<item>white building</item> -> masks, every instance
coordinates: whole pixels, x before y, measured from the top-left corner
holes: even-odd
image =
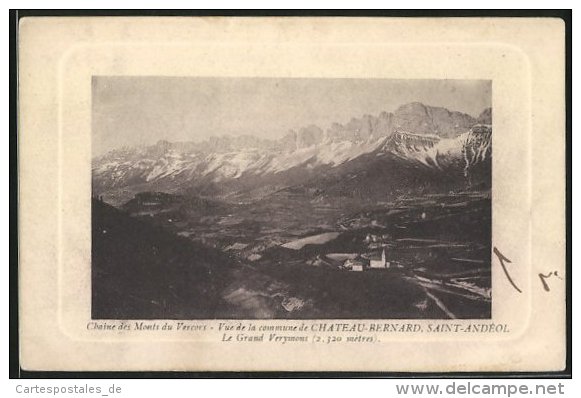
[[[373,269],[379,269],[388,268],[390,267],[390,263],[386,261],[386,259],[385,248],[384,248],[381,255],[381,259],[370,259],[370,268]]]
[[[351,271],[360,272],[364,271],[363,264],[353,264],[351,268]]]
[[[362,259],[348,259],[344,262],[343,267],[351,271],[359,272],[364,271],[364,263],[360,260]]]

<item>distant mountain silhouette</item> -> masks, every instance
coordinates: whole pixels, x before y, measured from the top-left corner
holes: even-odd
[[[485,109],[477,119],[466,114],[415,102],[403,105],[392,113],[383,112],[378,116],[365,115],[360,118],[354,118],[344,125],[335,123],[325,130],[313,125],[291,132],[278,140],[264,140],[248,135],[236,137],[217,137],[198,143],[171,143],[163,140],[150,147],[117,149],[93,160],[93,188],[97,194],[103,194],[108,202],[118,206],[126,203],[140,192],[164,192],[170,194],[189,194],[223,200],[255,200],[281,189],[297,185],[312,185],[330,174],[342,180],[341,170],[370,169],[381,169],[379,174],[387,178],[364,182],[382,185],[380,192],[391,189],[391,181],[400,180],[403,192],[414,192],[418,181],[432,178],[431,190],[438,190],[436,181],[447,181],[440,189],[470,189],[491,178],[484,174],[478,183],[472,182],[473,170],[479,169],[479,174],[490,172],[491,138],[491,109]],[[338,191],[349,195],[353,192],[339,187]],[[392,155],[393,161],[389,164],[382,161]],[[412,171],[396,176],[399,169]],[[348,182],[349,186],[356,184],[357,180]]]

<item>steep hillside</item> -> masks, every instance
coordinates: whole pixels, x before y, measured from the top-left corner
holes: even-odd
[[[216,312],[221,311],[225,305],[219,294],[228,282],[228,268],[232,263],[230,259],[221,253],[176,236],[162,229],[132,218],[125,213],[97,200],[92,200],[92,318],[97,319],[109,319],[212,318]]]

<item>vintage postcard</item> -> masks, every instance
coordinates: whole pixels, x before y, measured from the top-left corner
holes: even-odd
[[[565,162],[565,70],[564,25],[560,19],[461,18],[188,18],[25,18],[20,21],[20,272],[21,362],[30,370],[336,371],[413,372],[559,371],[566,363]]]

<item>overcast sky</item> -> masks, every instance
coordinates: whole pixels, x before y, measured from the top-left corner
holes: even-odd
[[[231,135],[250,134],[265,138],[277,138],[291,130],[314,124],[325,130],[332,122],[346,123],[352,118],[368,114],[377,115],[383,111],[391,112],[403,104],[416,101],[467,113],[475,117],[484,109],[491,106],[491,82],[487,80],[400,80],[374,79],[318,79],[230,78],[154,77],[93,77],[92,107],[93,155],[99,155],[116,147],[153,144],[161,139],[172,141],[200,141],[216,135]]]

